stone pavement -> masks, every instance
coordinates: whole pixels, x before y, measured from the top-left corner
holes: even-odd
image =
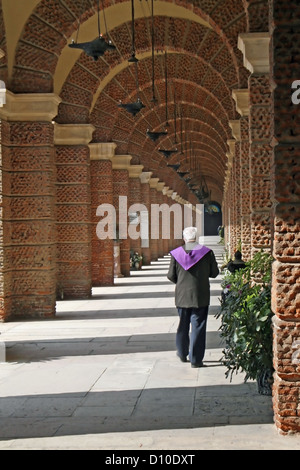
[[[93,288],[93,298],[87,300],[59,301],[57,305],[57,317],[53,320],[16,322],[0,324],[1,342],[5,343],[6,361],[0,364],[0,450],[30,449],[95,450],[228,450],[255,450],[300,449],[300,436],[281,436],[274,427],[271,398],[258,395],[255,382],[243,383],[243,375],[234,375],[232,382],[225,378],[225,368],[221,365],[222,345],[218,334],[219,321],[215,317],[219,304],[221,276],[211,280],[211,301],[207,335],[206,368],[192,369],[189,363],[180,363],[175,354],[175,336],[178,320],[174,302],[174,286],[166,278],[169,260],[167,256],[138,271],[133,271],[131,277],[116,279],[116,286]],[[203,240],[212,247],[221,263],[223,247],[217,244],[218,236]]]

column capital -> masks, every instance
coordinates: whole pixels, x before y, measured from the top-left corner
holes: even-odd
[[[54,145],[87,145],[92,139],[92,135],[95,129],[94,125],[88,124],[62,124],[54,123]]]
[[[236,103],[236,108],[240,115],[243,116],[249,116],[250,109],[249,100],[249,90],[247,89],[235,89],[237,90],[232,90],[232,96]]]
[[[162,192],[165,185],[165,183],[163,182],[158,182],[156,187],[157,191]]]
[[[228,144],[230,150],[229,154],[233,156],[234,156],[235,152],[235,148],[236,140],[234,139],[229,139],[231,140],[227,140],[227,144]]]
[[[112,163],[112,169],[115,170],[129,170],[130,162],[132,158],[132,156],[128,155],[113,155],[111,159]]]
[[[245,33],[239,34],[238,39],[238,47],[243,54],[244,60],[244,65],[251,73],[262,74],[270,73],[270,55],[269,51],[270,39],[270,32],[254,32],[252,33]]]
[[[139,176],[142,184],[145,184],[149,183],[152,173],[153,172],[143,172],[143,170]]]
[[[234,138],[236,141],[240,141],[241,139],[241,133],[240,124],[240,120],[230,120],[229,123],[229,125],[232,130],[232,134]]]
[[[149,182],[150,188],[154,188],[154,190],[157,186],[159,179],[160,178],[150,178]]]
[[[145,167],[142,165],[130,165],[128,169],[129,173],[129,177],[132,178],[139,178],[139,177],[142,172],[142,169]]]
[[[2,108],[0,108],[0,118],[9,121],[42,121],[51,122],[57,114],[59,103],[63,100],[57,95],[52,93],[14,94],[7,90],[6,93],[6,105]]]
[[[89,144],[90,154],[90,159],[93,160],[111,160],[114,156],[117,145],[114,143],[109,142],[107,143],[93,143]]]

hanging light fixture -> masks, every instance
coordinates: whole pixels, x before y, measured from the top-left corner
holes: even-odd
[[[150,131],[150,129],[147,129],[146,133],[149,138],[154,142],[158,140],[161,136],[166,135],[167,135],[167,131]]]
[[[155,94],[155,77],[154,58],[154,4],[153,0],[151,0],[151,29],[152,49],[152,98],[151,102],[157,102],[157,100]]]
[[[135,39],[135,17],[134,4],[134,0],[131,0],[131,4],[132,22],[132,54],[129,60],[128,61],[129,63],[133,63],[138,62],[138,59],[136,58]]]
[[[173,169],[177,172],[178,168],[179,170],[180,164],[181,163],[176,163],[178,164],[167,164],[167,166],[172,168]]]
[[[120,102],[118,106],[124,109],[135,117],[145,106],[142,102],[139,96],[139,92],[138,71],[138,60],[135,55],[136,51],[135,50],[135,37],[134,14],[134,0],[131,0],[132,25],[132,53],[131,58],[127,62],[134,63],[135,67],[136,77],[137,97],[137,101],[132,103],[124,103]]]
[[[179,176],[183,179],[184,179],[184,176],[190,172],[186,171],[183,171],[179,172],[180,171],[177,172]]]
[[[92,41],[81,43],[77,43],[80,26],[80,20],[76,38],[76,41],[72,40],[72,43],[68,45],[71,48],[82,49],[87,55],[92,57],[96,62],[100,56],[103,56],[106,51],[114,50],[117,48],[112,44],[111,39],[107,42],[102,35],[100,29],[100,0],[98,0],[98,37]],[[103,16],[104,14],[104,7],[103,9]]]
[[[173,153],[177,153],[177,149],[171,150],[173,149],[168,150],[166,149],[158,149],[158,151],[162,153],[166,158],[169,158]]]
[[[151,0],[151,28],[152,50],[152,97],[151,102],[156,103],[157,99],[155,95],[155,78],[154,57],[154,42],[155,44],[154,35],[154,11],[153,0]],[[168,135],[166,130],[162,131],[152,131],[149,129],[147,129],[146,134],[153,142],[155,142],[161,137],[164,135]]]
[[[166,104],[165,109],[166,107],[166,126],[169,126],[168,119],[168,93],[167,66],[167,51],[165,51],[165,100]],[[160,152],[167,158],[169,158],[170,155],[174,153],[177,153],[177,148],[168,150],[163,149],[159,149]],[[175,125],[175,136],[176,134],[176,123]]]
[[[130,103],[124,103],[120,102],[118,106],[124,109],[134,116],[136,116],[141,110],[141,109],[145,107],[145,106],[140,99],[139,97],[136,102]]]

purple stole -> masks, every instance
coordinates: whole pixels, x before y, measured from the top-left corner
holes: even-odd
[[[205,246],[197,245],[194,249],[187,253],[182,246],[179,247],[175,249],[170,252],[177,262],[182,266],[184,270],[188,270],[204,257],[211,249]]]

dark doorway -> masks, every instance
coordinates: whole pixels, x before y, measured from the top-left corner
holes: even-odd
[[[211,201],[206,205],[205,204],[204,221],[204,235],[207,236],[211,235],[216,236],[218,235],[218,227],[222,225],[222,215],[221,206],[217,202]]]

